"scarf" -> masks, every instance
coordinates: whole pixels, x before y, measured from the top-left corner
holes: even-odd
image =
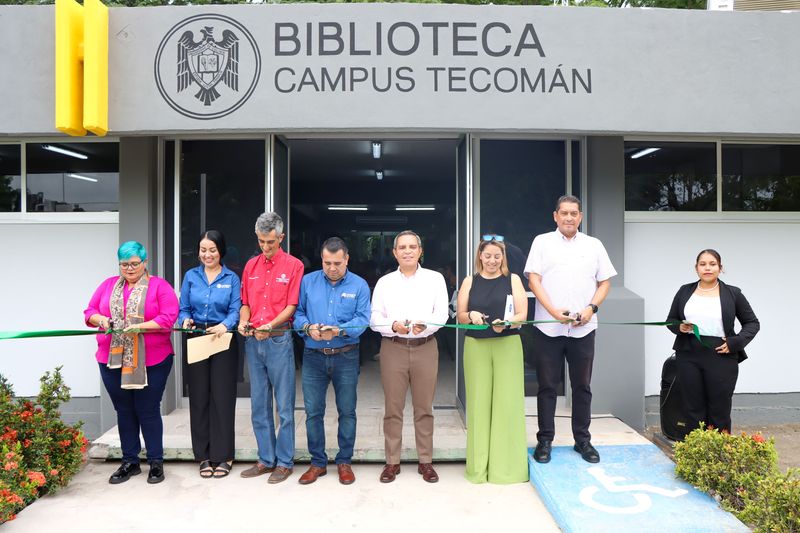
[[[121,368],[121,389],[142,389],[147,386],[147,378],[144,336],[142,333],[112,333],[111,346],[107,368]],[[126,281],[121,275],[113,289],[110,300],[111,319],[115,330],[121,330],[127,327],[143,323],[146,295],[150,276],[146,273],[137,282],[129,295],[127,306],[124,306],[124,298],[123,293]]]

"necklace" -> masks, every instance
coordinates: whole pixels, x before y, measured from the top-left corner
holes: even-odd
[[[717,282],[714,286],[706,289],[707,288],[701,288],[698,283],[698,285],[697,290],[700,291],[707,292],[711,291],[715,289],[719,286],[719,282]]]

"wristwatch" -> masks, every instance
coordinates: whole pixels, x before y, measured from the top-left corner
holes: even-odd
[[[595,314],[598,312],[599,308],[598,306],[592,303],[591,303],[586,306],[591,308],[594,314]]]

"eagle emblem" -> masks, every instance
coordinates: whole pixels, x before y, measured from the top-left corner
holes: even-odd
[[[177,69],[177,91],[181,92],[193,83],[198,83],[199,90],[194,96],[207,107],[221,95],[216,89],[217,84],[221,81],[229,88],[238,92],[239,62],[239,39],[231,30],[223,30],[221,41],[215,41],[213,35],[213,27],[206,26],[200,30],[202,37],[199,42],[194,42],[194,33],[188,30],[182,34],[177,45],[178,64]]]

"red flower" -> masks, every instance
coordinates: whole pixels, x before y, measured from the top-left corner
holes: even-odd
[[[752,437],[753,441],[757,442],[758,443],[762,443],[766,442],[766,440],[759,432],[758,434],[754,434]]]
[[[5,464],[4,468],[7,472],[8,471],[18,468],[18,463],[14,462],[9,462]]]
[[[31,445],[32,441],[29,439],[24,439],[23,443],[23,447],[26,448],[27,448]]]
[[[34,483],[38,486],[44,485],[46,481],[45,476],[41,472],[33,471],[28,471],[28,478]]]
[[[56,469],[51,469],[50,471],[50,475],[53,476],[54,476],[58,475],[59,471]]]

